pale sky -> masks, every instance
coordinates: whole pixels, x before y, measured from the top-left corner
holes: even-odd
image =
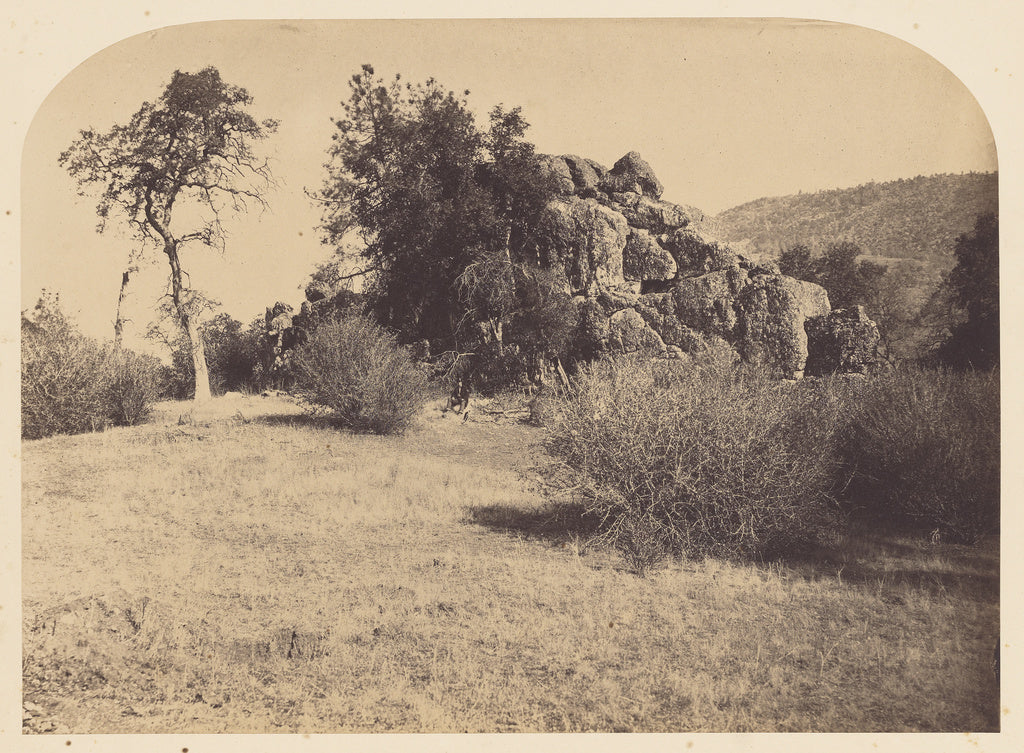
[[[332,251],[319,243],[318,214],[302,190],[320,186],[327,147],[351,76],[367,61],[381,74],[418,82],[432,76],[454,91],[470,90],[469,104],[482,120],[492,105],[521,106],[532,127],[527,135],[542,153],[578,153],[610,166],[628,150],[640,151],[665,185],[664,198],[714,213],[756,198],[946,172],[996,170],[992,132],[971,93],[942,65],[910,44],[879,32],[843,24],[773,20],[625,20],[401,21],[224,21],[169,27],[135,36],[102,50],[71,71],[49,95],[34,118],[25,144],[22,178],[22,307],[31,307],[43,287],[60,292],[65,307],[91,336],[110,338],[120,277],[133,244],[114,221],[105,235],[96,234],[95,193],[83,199],[56,159],[84,127],[106,130],[129,119],[143,101],[157,99],[175,69],[193,71],[214,64],[227,82],[246,87],[254,97],[253,114],[280,119],[280,130],[264,144],[280,186],[268,194],[269,212],[242,216],[232,221],[225,255],[195,245],[185,248],[183,262],[194,284],[245,324],[279,299],[298,306],[304,280]],[[127,307],[129,344],[138,345],[166,283],[166,261],[152,250],[149,264],[132,281]]]

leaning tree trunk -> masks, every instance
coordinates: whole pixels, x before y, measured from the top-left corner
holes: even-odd
[[[122,306],[130,276],[131,268],[123,272],[121,285],[117,303],[116,316],[114,327],[114,346],[115,350],[120,350],[122,342],[124,321],[122,317]]]
[[[165,253],[168,257],[171,269],[171,289],[172,301],[181,326],[185,333],[194,369],[194,402],[204,402],[211,398],[208,372],[202,339],[196,319],[188,309],[187,302],[184,298],[184,290],[180,262],[177,251],[177,244],[168,242],[165,246]]]

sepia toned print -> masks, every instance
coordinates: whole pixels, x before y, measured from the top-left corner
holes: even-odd
[[[22,268],[22,730],[24,734],[348,732],[995,732],[1000,730],[999,198],[995,144],[983,112],[954,74],[910,44],[864,28],[806,20],[541,20],[533,21],[225,21],[159,29],[105,49],[70,73],[40,107],[24,147]]]

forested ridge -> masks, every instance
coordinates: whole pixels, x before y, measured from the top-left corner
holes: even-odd
[[[715,217],[716,229],[723,240],[734,243],[749,241],[751,252],[777,256],[780,250],[798,244],[804,244],[818,250],[830,243],[843,240],[857,244],[865,255],[882,259],[915,259],[934,269],[948,270],[953,265],[953,250],[957,236],[970,231],[978,214],[998,212],[998,173],[943,174],[879,183],[874,182],[850,188],[759,199],[724,211]]]

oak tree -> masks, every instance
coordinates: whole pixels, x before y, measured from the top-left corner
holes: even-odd
[[[257,156],[253,145],[275,131],[278,123],[270,118],[259,121],[246,111],[253,99],[245,89],[224,82],[216,68],[207,67],[196,73],[176,71],[156,102],[144,102],[126,125],[115,125],[107,132],[85,129],[58,160],[78,182],[81,196],[87,187],[98,185],[103,189],[97,208],[101,233],[115,217],[125,223],[146,248],[156,247],[166,256],[169,266],[169,297],[178,322],[188,343],[195,376],[194,398],[199,402],[210,397],[209,377],[197,319],[189,300],[194,293],[182,264],[182,250],[196,243],[223,250],[226,236],[220,220],[225,213],[246,211],[251,206],[265,207],[265,191],[273,179],[266,160]]]
[[[405,341],[426,339],[436,346],[457,348],[486,332],[492,342],[507,342],[517,320],[521,331],[528,320],[521,315],[528,298],[548,288],[536,285],[544,264],[532,239],[538,216],[553,195],[554,185],[525,136],[528,126],[519,109],[493,108],[487,128],[480,128],[463,95],[446,90],[433,79],[415,85],[403,82],[400,76],[386,82],[367,64],[350,80],[350,94],[336,123],[325,185],[319,196],[324,205],[324,242],[342,248],[353,232],[361,238],[361,266],[352,276],[365,273],[369,306],[380,322],[399,332]],[[519,345],[527,348],[538,333],[535,326]]]

